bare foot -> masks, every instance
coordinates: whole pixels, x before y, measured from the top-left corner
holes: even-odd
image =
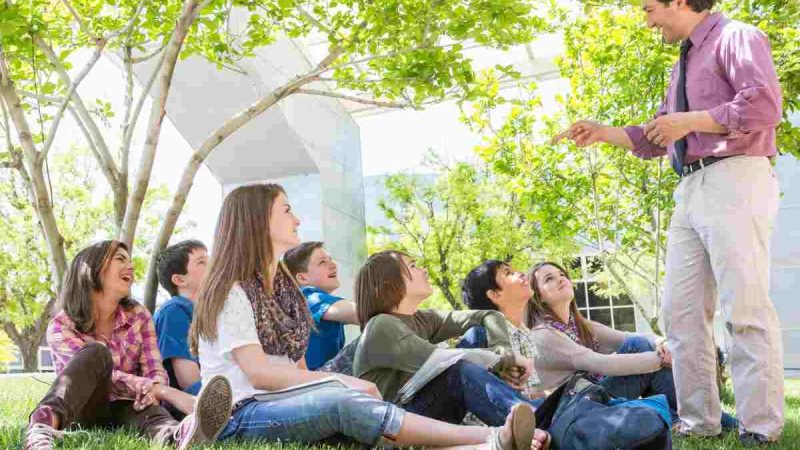
[[[544,445],[549,444],[550,435],[546,431],[539,429],[535,429],[534,433],[534,437],[531,443],[531,450],[546,450],[547,447]]]

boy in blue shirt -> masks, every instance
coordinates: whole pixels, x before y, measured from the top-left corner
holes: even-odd
[[[345,343],[344,324],[358,324],[355,303],[332,294],[340,286],[336,262],[324,248],[322,242],[315,241],[304,243],[286,253],[284,259],[287,267],[301,287],[317,329],[311,334],[305,358],[308,369],[315,370],[334,357],[341,350]]]
[[[200,285],[205,276],[208,259],[207,247],[201,242],[196,240],[186,240],[165,249],[159,255],[157,269],[159,282],[173,297],[162,305],[154,315],[154,319],[159,350],[162,356],[163,365],[168,374],[171,386],[196,396],[201,386],[200,368],[197,358],[189,352],[188,334]]]

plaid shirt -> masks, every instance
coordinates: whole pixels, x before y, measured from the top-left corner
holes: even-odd
[[[109,348],[113,360],[112,383],[109,400],[136,400],[137,393],[149,389],[154,383],[169,384],[167,375],[162,365],[153,320],[148,310],[138,303],[130,311],[126,311],[121,306],[117,308],[112,336],[108,339],[92,334],[84,334],[77,330],[74,323],[62,309],[49,323],[47,331],[47,341],[52,353],[57,374],[61,373],[76,352],[90,342],[100,342]]]
[[[512,351],[529,359],[535,362],[536,349],[531,330],[524,326],[520,328],[516,327],[508,321]],[[526,383],[527,385],[523,393],[528,398],[537,398],[540,390],[539,387],[541,383],[540,379],[534,367],[534,369]]]

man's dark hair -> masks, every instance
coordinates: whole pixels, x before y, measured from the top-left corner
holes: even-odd
[[[308,241],[310,242],[305,242],[285,253],[283,258],[286,265],[293,277],[296,277],[298,273],[308,272],[308,266],[312,253],[318,248],[323,248],[323,242],[319,241]]]
[[[717,0],[686,0],[686,2],[694,12],[700,13],[706,10],[710,10],[715,4]],[[669,5],[673,0],[657,0],[665,5]]]
[[[189,257],[191,253],[198,249],[208,250],[206,246],[198,240],[185,240],[164,249],[159,254],[157,265],[157,271],[159,282],[163,288],[169,292],[172,297],[178,295],[178,288],[172,281],[172,275],[176,274],[185,275],[188,270]]]
[[[497,260],[486,260],[468,273],[462,283],[462,299],[469,309],[476,310],[497,310],[496,305],[487,297],[487,291],[492,290],[499,290],[500,288],[496,280],[496,275],[499,268],[507,265],[507,263]]]

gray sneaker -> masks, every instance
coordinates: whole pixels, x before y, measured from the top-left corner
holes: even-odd
[[[50,450],[54,448],[55,439],[62,439],[65,434],[63,431],[57,430],[53,426],[55,422],[51,408],[47,406],[42,406],[37,408],[31,413],[28,426],[25,433],[25,439],[23,447],[26,450]]]
[[[63,431],[57,430],[46,424],[40,423],[35,423],[28,426],[26,433],[24,450],[53,450],[56,439],[62,439],[65,434]]]
[[[230,419],[232,406],[232,389],[228,380],[222,376],[215,376],[206,384],[202,388],[198,395],[193,412],[185,417],[176,429],[175,442],[178,450],[184,450],[194,445],[211,443],[215,442],[221,432]]]

